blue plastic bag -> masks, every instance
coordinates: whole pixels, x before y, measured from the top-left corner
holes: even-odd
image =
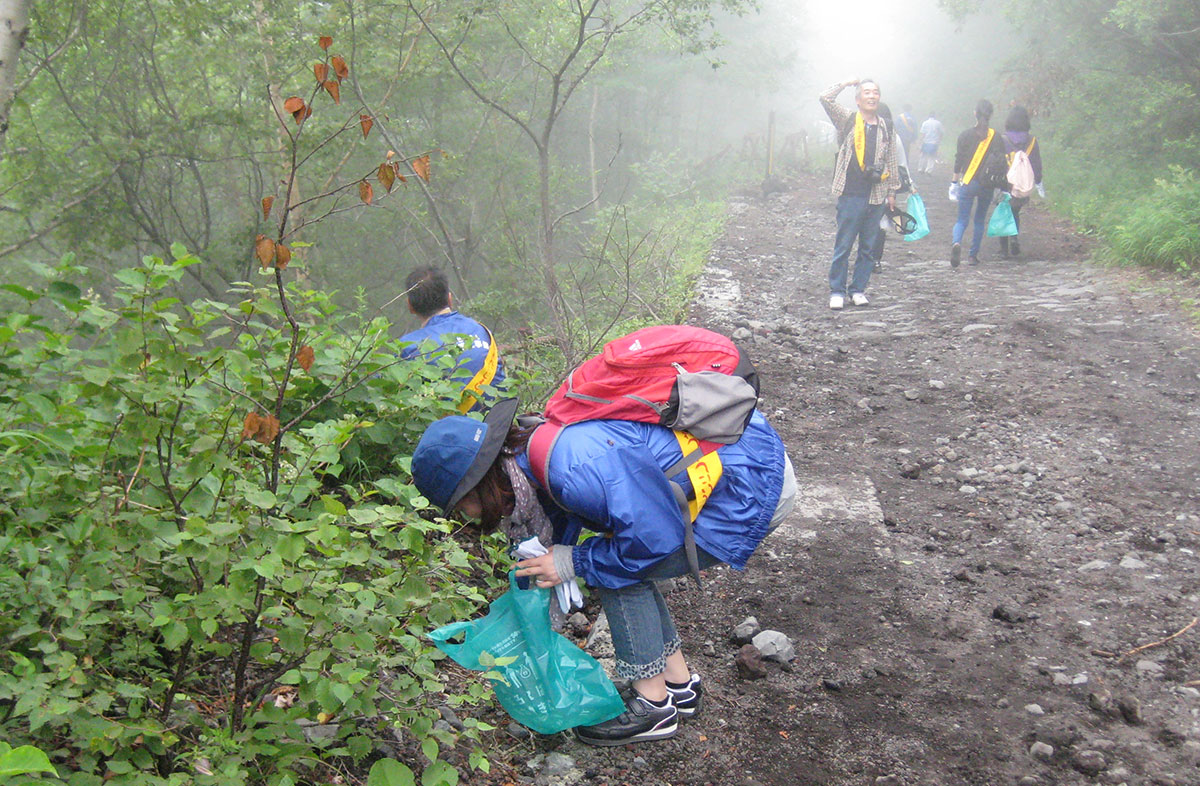
[[[1011,196],[1005,192],[1001,197],[1000,202],[994,210],[988,224],[986,234],[990,237],[1009,237],[1018,235],[1018,228],[1010,204]]]
[[[549,617],[550,590],[536,588],[524,590],[517,587],[514,573],[510,573],[510,589],[491,604],[488,614],[481,619],[447,625],[428,634],[435,644],[463,667],[473,670],[493,670],[503,676],[503,681],[493,679],[493,688],[500,703],[513,719],[541,734],[553,734],[576,726],[596,724],[612,718],[625,711],[625,703],[599,662],[551,628]],[[504,665],[483,665],[481,657],[489,664],[511,658],[516,659]],[[458,636],[464,637],[462,643],[451,643]]]
[[[923,200],[918,193],[913,193],[908,198],[905,208],[906,212],[912,216],[916,222],[916,228],[911,232],[903,236],[905,241],[915,241],[929,234],[930,230],[928,224],[927,215]]]

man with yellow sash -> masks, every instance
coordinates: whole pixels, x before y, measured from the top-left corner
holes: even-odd
[[[901,187],[893,128],[876,114],[880,100],[880,87],[872,80],[851,79],[834,85],[819,96],[819,101],[837,130],[840,143],[833,174],[832,193],[838,198],[836,218],[837,231],[829,276],[831,310],[841,310],[848,296],[855,306],[866,306],[869,302],[865,293],[875,262],[872,251],[886,203],[889,210],[895,210],[895,193]],[[855,87],[856,112],[836,102],[838,95],[850,85]],[[857,239],[858,251],[852,275],[847,281],[850,254]]]
[[[408,309],[421,320],[421,327],[400,337],[402,341],[411,342],[400,352],[403,359],[429,358],[452,340],[459,351],[450,378],[462,380],[464,388],[458,409],[462,413],[485,408],[487,402],[484,392],[485,386],[502,387],[505,377],[497,346],[489,330],[480,323],[454,310],[454,299],[445,274],[436,267],[426,266],[414,270],[406,280]]]
[[[978,255],[987,224],[987,214],[994,195],[994,189],[1000,186],[1007,170],[1003,144],[989,124],[993,111],[992,102],[981,98],[975,109],[976,124],[959,135],[957,142],[954,176],[951,188],[958,204],[958,217],[953,229],[950,261],[951,267],[958,267],[961,259],[961,242],[974,212],[973,234],[969,252],[969,265],[979,264]]]

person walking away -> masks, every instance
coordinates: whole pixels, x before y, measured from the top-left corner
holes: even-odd
[[[927,174],[932,173],[934,166],[937,162],[937,157],[940,143],[944,135],[944,128],[940,121],[936,119],[935,113],[931,111],[928,117],[921,125],[919,129],[919,136],[921,141],[917,167],[917,171]]]
[[[1005,131],[1002,138],[1010,166],[1018,149],[1025,151],[1033,170],[1036,189],[1040,194],[1044,193],[1042,161],[1039,142],[1031,133],[1031,123],[1029,113],[1023,106],[1015,105],[1010,110],[1005,122]],[[1009,201],[1018,230],[1017,236],[999,238],[1002,257],[1007,258],[1018,258],[1021,252],[1019,237],[1020,225],[1020,211],[1030,200],[1030,196],[1014,197]]]
[[[611,720],[574,729],[580,741],[606,747],[664,739],[675,735],[679,719],[699,712],[703,690],[700,676],[691,670],[667,606],[655,581],[689,574],[683,513],[671,483],[690,488],[688,469],[676,470],[684,454],[675,432],[655,424],[610,419],[582,421],[561,429],[544,463],[547,488],[540,486],[529,459],[530,428],[514,422],[517,399],[499,400],[481,422],[465,415],[446,417],[431,424],[420,439],[411,461],[414,484],[429,501],[447,514],[478,520],[482,534],[499,528],[516,541],[536,534],[549,553],[518,562],[517,574],[546,589],[579,577],[596,590],[612,632],[618,677],[633,681],[625,712]],[[739,440],[716,449],[723,471],[692,525],[699,569],[723,562],[741,569],[760,541],[789,514],[796,496],[795,476],[781,440],[760,412],[754,411]],[[602,534],[578,542],[583,528]]]
[[[409,343],[401,352],[401,358],[407,360],[423,358],[430,359],[451,340],[460,351],[455,366],[451,369],[450,378],[462,381],[464,390],[459,406],[460,412],[483,409],[485,402],[484,387],[503,388],[506,376],[496,343],[490,331],[479,322],[454,310],[454,297],[444,273],[435,266],[424,266],[412,271],[406,279],[408,309],[422,321],[419,328],[402,336],[400,340]]]
[[[900,188],[896,194],[912,192],[912,186],[909,174],[906,146],[902,142],[897,122],[894,141],[897,146],[897,160],[900,179]],[[890,219],[886,216],[880,220],[878,237],[872,249],[872,255],[875,261],[873,272],[878,274],[883,268],[883,252],[888,232],[891,226]],[[889,107],[882,102],[878,105],[877,113],[880,118],[891,123],[892,117]]]
[[[969,264],[976,265],[980,262],[978,256],[986,227],[988,210],[994,194],[994,186],[985,179],[997,151],[1003,150],[1003,144],[988,125],[993,112],[993,104],[982,98],[975,107],[976,124],[958,135],[953,181],[957,197],[958,217],[953,229],[950,262],[952,267],[958,267],[961,259],[961,241],[974,211],[974,221],[972,239],[969,251]]]
[[[840,143],[835,163],[831,192],[837,197],[836,235],[829,276],[830,309],[843,309],[847,295],[855,306],[865,306],[870,303],[865,293],[875,261],[871,255],[886,202],[888,209],[895,209],[895,193],[900,187],[896,145],[890,124],[879,119],[877,113],[881,90],[873,79],[853,79],[835,84],[819,96],[819,102],[838,131]],[[856,86],[855,99],[858,111],[853,111],[835,102],[838,96],[846,87]],[[851,279],[847,282],[849,257],[857,239],[858,251]]]
[[[896,117],[895,128],[901,141],[901,150],[905,163],[908,159],[912,142],[917,138],[918,128],[911,112],[911,105],[905,104],[901,113]]]

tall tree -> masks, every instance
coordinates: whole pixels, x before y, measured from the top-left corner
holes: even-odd
[[[0,0],[0,154],[1,156],[9,121],[9,108],[15,95],[19,54],[25,45],[29,30],[29,0]]]

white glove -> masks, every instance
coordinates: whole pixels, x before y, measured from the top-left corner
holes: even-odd
[[[576,581],[572,579],[558,584],[554,588],[561,611],[565,614],[574,606],[582,609],[583,603],[582,593]],[[527,559],[536,557],[549,553],[535,535],[518,544],[513,555],[521,559]]]
[[[1046,194],[1045,188],[1043,183],[1039,182],[1035,184],[1035,188],[1040,198],[1045,198]]]
[[[960,187],[958,183],[951,182],[949,186],[948,193],[948,199],[952,201],[958,201],[958,195]]]

